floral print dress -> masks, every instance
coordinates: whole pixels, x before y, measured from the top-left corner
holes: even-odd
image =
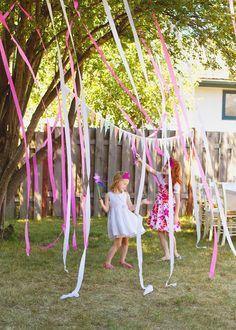
[[[157,172],[157,177],[158,191],[157,196],[155,201],[150,215],[148,219],[148,226],[152,229],[163,232],[168,232],[169,230],[169,208],[168,201],[169,197],[168,192],[168,185],[165,181],[163,176],[161,173]],[[179,193],[180,191],[180,186],[177,182],[174,186],[174,193]],[[174,231],[177,231],[176,232],[181,230],[180,224],[179,220],[178,223],[174,225]],[[174,211],[175,209],[175,200],[174,202]]]

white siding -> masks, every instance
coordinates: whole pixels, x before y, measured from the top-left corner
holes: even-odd
[[[212,87],[195,87],[195,112],[191,115],[193,127],[199,127],[199,113],[203,126],[206,131],[211,131],[232,132],[236,132],[236,120],[222,120],[222,100],[223,90],[227,89]]]

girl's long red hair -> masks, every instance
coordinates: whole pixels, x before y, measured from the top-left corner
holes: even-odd
[[[175,183],[179,183],[180,185],[182,184],[181,175],[181,171],[180,164],[177,160],[173,159],[173,167],[171,169],[171,174],[173,187]]]

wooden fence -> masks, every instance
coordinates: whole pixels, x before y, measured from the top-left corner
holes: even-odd
[[[105,135],[104,130],[90,128],[91,172],[90,184],[91,194],[91,205],[92,215],[97,216],[101,215],[98,198],[93,179],[94,174],[98,173],[105,182],[106,186],[104,189],[103,194],[107,191],[115,172],[119,170],[129,171],[131,175],[129,187],[129,192],[133,201],[137,195],[140,176],[140,168],[134,165],[131,151],[128,139],[123,136],[120,140],[118,135],[114,131],[111,135],[109,129]],[[39,192],[34,192],[34,184],[32,184],[31,192],[29,216],[32,219],[40,219],[47,216],[54,216],[61,217],[63,213],[62,204],[61,157],[61,151],[57,150],[54,154],[54,170],[57,192],[57,198],[55,203],[52,202],[52,195],[47,166],[47,159],[38,165]],[[235,151],[236,137],[236,133],[228,133],[210,132],[207,133],[213,165],[215,178],[219,181],[233,180],[236,175],[236,155]],[[82,190],[80,145],[77,130],[72,136],[72,169],[76,194],[76,199],[77,215],[81,214],[80,198]],[[182,149],[178,141],[174,141],[170,147],[175,158],[180,160],[182,166],[183,178],[181,197],[181,214],[185,214],[186,204],[188,198],[189,162],[184,160]],[[19,188],[16,195],[7,207],[6,214],[6,218],[25,218],[26,214],[26,180]],[[156,193],[156,186],[152,176],[147,173],[145,181],[144,193],[144,197],[154,201]],[[206,164],[206,154],[200,136],[196,132],[195,136],[198,153],[204,169]],[[39,132],[35,134],[35,140],[31,147],[31,155],[35,150],[45,139],[45,133]],[[156,169],[161,169],[161,160],[154,150],[151,152]],[[141,214],[149,214],[152,205],[142,207]],[[54,133],[57,137],[61,132],[57,127]],[[176,133],[172,131],[167,135],[172,137]],[[146,136],[152,132],[146,131]],[[136,146],[140,151],[140,146]],[[32,183],[34,180],[32,173]]]

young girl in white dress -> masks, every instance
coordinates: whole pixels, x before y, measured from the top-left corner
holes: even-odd
[[[101,206],[106,213],[108,213],[108,221],[107,226],[109,239],[113,240],[113,244],[108,252],[104,265],[103,265],[105,269],[114,269],[114,266],[111,264],[112,260],[118,249],[122,250],[121,251],[120,265],[126,268],[133,268],[133,266],[126,262],[126,257],[128,250],[128,238],[133,237],[137,235],[138,222],[138,218],[132,211],[134,210],[134,206],[131,201],[129,195],[127,191],[127,187],[129,183],[130,176],[128,172],[117,172],[113,178],[113,181],[109,191],[105,197],[105,203],[102,198],[100,201]],[[141,204],[148,203],[148,201],[144,199]],[[142,227],[141,233],[143,234],[146,230]]]

